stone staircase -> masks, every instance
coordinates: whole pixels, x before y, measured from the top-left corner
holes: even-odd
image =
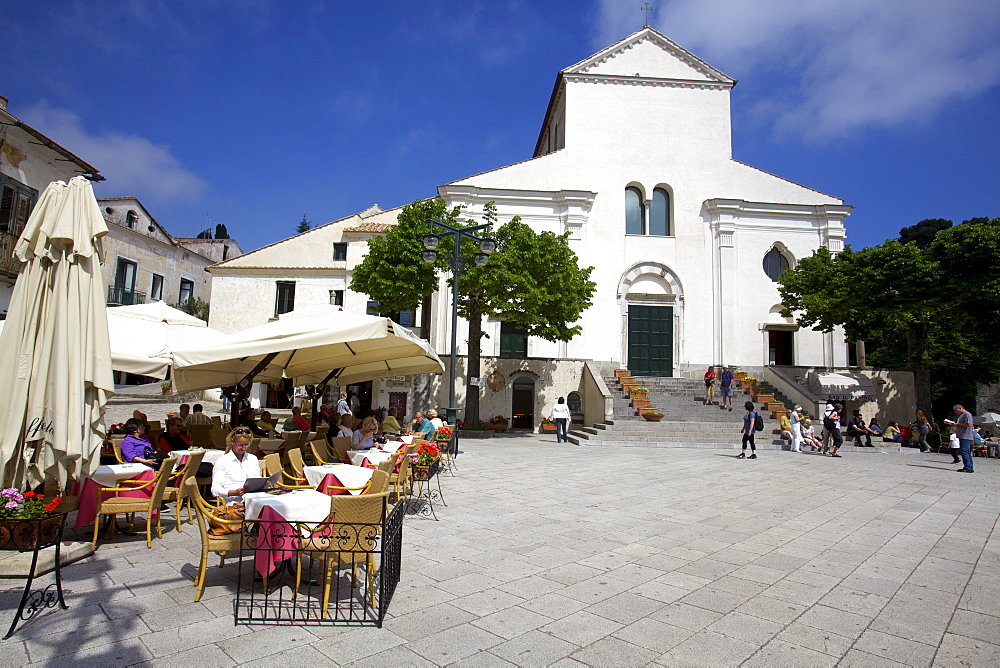
[[[579,445],[729,448],[738,448],[740,443],[744,401],[754,400],[747,390],[737,387],[733,398],[733,411],[723,410],[717,405],[704,405],[704,383],[699,379],[652,377],[636,377],[636,382],[649,390],[648,396],[652,405],[665,415],[660,422],[648,422],[639,413],[640,409],[633,408],[626,393],[622,391],[617,378],[608,375],[603,379],[614,396],[614,418],[605,423],[587,427],[579,427],[569,432],[569,442]],[[776,395],[773,411],[768,411],[759,402],[755,404],[765,421],[765,429],[756,436],[756,446],[761,449],[780,449],[789,447],[788,442],[781,438],[778,427],[779,403],[788,408],[783,396]],[[717,396],[717,404],[722,400]]]

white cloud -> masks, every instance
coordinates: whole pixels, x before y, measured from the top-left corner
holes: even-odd
[[[671,0],[658,9],[651,23],[661,32],[734,78],[748,80],[754,88],[769,87],[755,92],[757,114],[772,119],[776,131],[829,141],[867,127],[888,127],[926,119],[953,100],[974,97],[1000,82],[1000,17],[995,0],[966,0],[946,3],[923,0],[764,0],[734,2],[725,0]],[[600,0],[598,34],[602,47],[614,42],[641,24],[633,0]]]
[[[111,132],[92,133],[85,128],[79,116],[71,111],[53,107],[43,100],[32,107],[27,108],[21,117],[27,123],[93,165],[108,179],[97,188],[105,195],[135,195],[148,205],[200,200],[208,188],[208,184],[196,174],[184,168],[176,157],[172,155],[168,146],[157,145],[140,136]]]

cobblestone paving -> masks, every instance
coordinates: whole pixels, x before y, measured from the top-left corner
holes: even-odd
[[[581,447],[555,443],[551,435],[465,440],[458,475],[442,479],[449,507],[438,507],[439,521],[408,517],[404,529],[403,574],[383,628],[245,627],[231,621],[236,564],[210,568],[204,599],[194,604],[193,578],[200,548],[194,530],[170,531],[148,551],[140,538],[121,537],[100,546],[94,557],[64,570],[70,610],[48,612],[0,644],[1,663],[207,665],[550,665],[1000,665],[1000,502],[997,460],[976,459],[977,473],[958,476],[946,455],[850,454],[839,459],[771,451],[755,461],[734,459],[736,451]],[[18,595],[13,582],[0,593],[0,623],[8,623]]]

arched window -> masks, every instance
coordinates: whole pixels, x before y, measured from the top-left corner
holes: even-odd
[[[645,213],[642,194],[638,188],[634,187],[628,187],[625,192],[626,206],[626,234],[635,235],[640,235],[645,233]]]
[[[128,210],[126,216],[126,226],[130,229],[134,229],[137,221],[138,215],[132,210]]]
[[[670,235],[670,203],[669,194],[664,188],[655,188],[650,207],[649,235],[666,236]]]
[[[786,257],[780,253],[777,249],[771,248],[765,255],[763,261],[763,267],[764,271],[771,280],[777,282],[782,273],[789,269],[789,263]]]

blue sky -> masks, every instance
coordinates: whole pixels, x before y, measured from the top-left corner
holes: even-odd
[[[246,251],[289,236],[304,213],[318,225],[379,204],[385,209],[435,194],[437,185],[530,157],[556,73],[643,26],[639,0],[306,2],[258,0],[6,1],[0,94],[9,98],[8,110],[97,166],[109,180],[96,188],[99,196],[136,195],[174,236],[190,236],[221,221]],[[906,1],[655,0],[650,24],[733,78],[733,157],[840,198],[857,208],[847,222],[850,243],[857,247],[878,243],[923,218],[999,217],[1000,17],[994,0]]]

